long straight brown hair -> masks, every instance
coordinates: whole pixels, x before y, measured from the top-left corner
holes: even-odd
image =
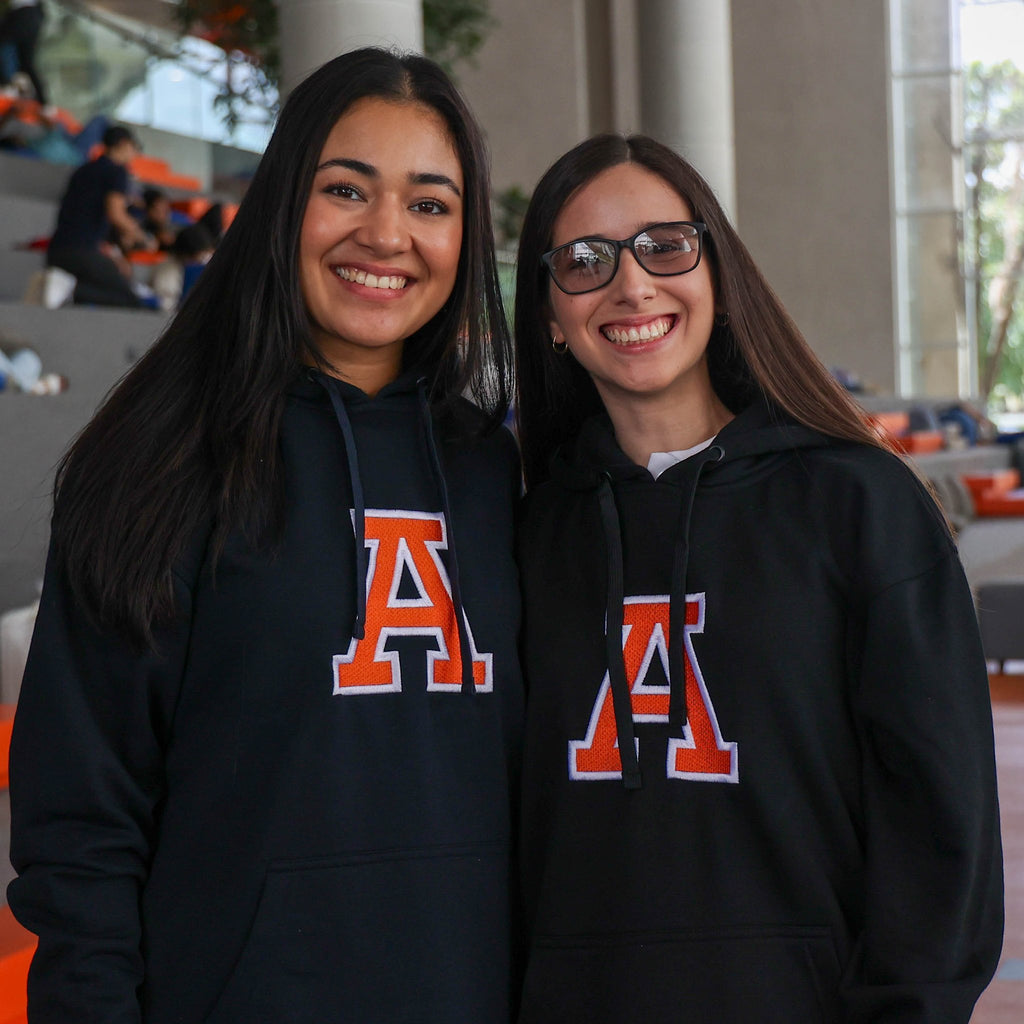
[[[735,413],[761,392],[797,421],[828,435],[892,450],[867,423],[861,410],[816,356],[747,251],[708,184],[688,162],[670,148],[645,135],[601,134],[582,142],[556,161],[538,183],[526,214],[519,246],[514,330],[517,367],[517,416],[527,486],[545,479],[552,450],[574,437],[585,419],[602,408],[598,393],[586,371],[573,358],[553,352],[548,331],[550,279],[539,257],[551,248],[553,225],[564,206],[576,192],[604,170],[626,162],[640,165],[666,181],[690,206],[695,220],[706,223],[705,255],[711,266],[718,307],[729,312],[729,324],[714,329],[707,348],[711,382],[722,401]]]
[[[160,338],[114,390],[62,460],[57,475],[51,546],[78,602],[99,622],[144,643],[151,642],[153,625],[174,612],[172,568],[192,537],[207,534],[215,557],[230,530],[245,529],[253,539],[272,538],[283,517],[283,475],[278,442],[286,392],[309,352],[324,369],[331,366],[313,343],[297,274],[300,228],[320,155],[331,128],[353,103],[367,97],[425,104],[443,117],[464,176],[463,233],[455,288],[436,316],[404,344],[405,366],[428,379],[432,404],[440,412],[471,396],[493,426],[502,420],[512,388],[511,345],[501,304],[490,214],[487,154],[479,127],[449,77],[429,59],[371,47],[345,53],[314,71],[291,95],[233,222],[182,308]]]

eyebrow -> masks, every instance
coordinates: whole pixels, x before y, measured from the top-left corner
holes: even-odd
[[[378,169],[372,165],[351,158],[334,158],[323,163],[316,168],[317,173],[333,167],[342,167],[369,178],[376,178],[380,176]],[[435,185],[447,188],[457,196],[461,197],[462,193],[456,182],[448,176],[443,174],[430,172],[410,172],[408,179],[411,185]]]

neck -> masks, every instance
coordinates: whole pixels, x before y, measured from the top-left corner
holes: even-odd
[[[601,396],[612,421],[619,446],[637,465],[646,466],[652,453],[658,451],[678,451],[693,447],[715,436],[734,416],[711,389],[697,400],[681,402],[660,400],[656,397],[637,399],[634,395],[624,400],[606,395]]]
[[[346,358],[343,362],[339,360],[333,362],[332,368],[325,370],[329,374],[358,388],[370,397],[374,397],[380,390],[399,376],[401,372],[401,347],[396,350],[384,350],[372,351],[359,358]],[[307,352],[306,361],[308,365],[316,365],[315,360]]]

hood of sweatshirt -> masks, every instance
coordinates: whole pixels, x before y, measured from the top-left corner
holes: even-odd
[[[681,726],[687,721],[684,646],[673,639],[683,635],[685,617],[690,524],[695,498],[702,489],[729,484],[751,473],[770,472],[775,462],[789,458],[800,449],[830,446],[834,440],[795,421],[763,398],[747,407],[721,430],[710,446],[665,471],[658,479],[679,486],[681,495],[673,552],[673,566],[670,596],[669,642],[670,725]],[[611,421],[605,413],[588,419],[574,442],[556,451],[550,468],[553,483],[575,491],[592,491],[598,504],[604,539],[607,574],[605,645],[624,786],[631,790],[642,786],[623,647],[624,581],[622,531],[615,487],[623,481],[653,479],[649,471],[631,460],[617,443]]]

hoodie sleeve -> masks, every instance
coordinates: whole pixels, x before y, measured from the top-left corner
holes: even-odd
[[[861,935],[843,988],[850,1024],[968,1024],[975,1001],[994,974],[1001,947],[1003,918],[1002,869],[989,686],[973,602],[955,550],[945,535],[937,545],[935,527],[915,534],[930,534],[931,564],[925,570],[880,589],[867,600],[854,698],[862,727],[866,906]]]
[[[157,811],[164,789],[164,755],[187,646],[190,597],[188,588],[175,579],[178,617],[156,635],[156,651],[140,653],[118,637],[95,629],[73,600],[51,551],[35,630],[15,718],[11,749],[10,787],[12,816],[11,860],[18,876],[9,886],[9,903],[17,919],[40,938],[27,981],[31,1024],[134,1024],[141,1019],[138,990],[143,979],[139,898],[149,870],[157,826]]]

